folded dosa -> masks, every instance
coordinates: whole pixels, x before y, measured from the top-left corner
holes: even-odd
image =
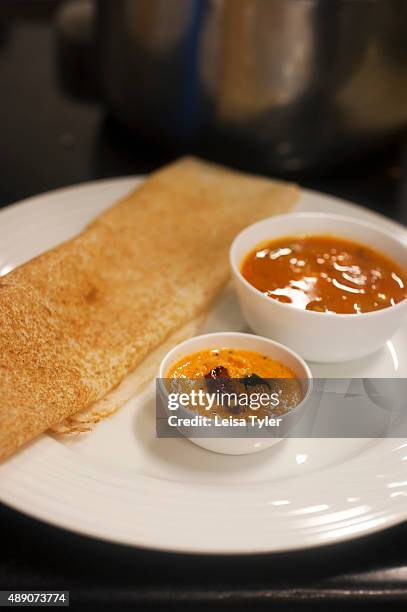
[[[172,333],[208,307],[228,278],[228,249],[234,236],[248,224],[273,214],[289,211],[299,197],[297,187],[280,182],[247,175],[191,158],[185,158],[156,172],[135,191],[99,216],[77,236],[12,271],[0,279],[0,459],[4,459],[17,448],[52,425],[100,400]]]

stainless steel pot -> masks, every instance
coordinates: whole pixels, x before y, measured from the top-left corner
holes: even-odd
[[[203,149],[208,155],[264,171],[288,171],[331,165],[375,147],[402,129],[407,124],[407,0],[99,0],[97,13],[100,69],[105,99],[112,112],[132,129],[158,141]]]

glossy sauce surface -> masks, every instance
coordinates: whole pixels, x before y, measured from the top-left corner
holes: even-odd
[[[241,273],[248,282],[269,297],[302,309],[343,314],[357,314],[382,309],[396,304],[407,297],[407,275],[398,264],[383,254],[365,245],[338,237],[327,235],[305,235],[280,238],[260,245],[246,256],[241,267]]]

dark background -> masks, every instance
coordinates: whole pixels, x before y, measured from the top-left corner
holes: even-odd
[[[407,608],[407,525],[402,525],[362,540],[307,552],[255,557],[195,557],[142,551],[92,540],[47,526],[0,505],[0,589],[70,589],[73,602],[105,608],[110,604],[118,610],[156,607],[160,609],[250,609],[260,607],[289,610],[306,609],[319,610],[329,605],[329,610],[361,609],[373,605],[379,609]],[[131,136],[106,113],[101,102],[90,99],[89,90],[74,96],[67,85],[53,23],[53,14],[59,2],[0,0],[0,206],[55,188],[79,182],[114,176],[145,173],[172,158],[175,153],[154,148],[136,136]],[[407,138],[402,134],[399,140],[373,157],[359,160],[330,174],[298,177],[303,185],[352,200],[407,224]]]

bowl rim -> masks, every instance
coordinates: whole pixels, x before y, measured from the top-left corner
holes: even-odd
[[[163,366],[164,362],[175,352],[177,348],[194,340],[209,339],[219,335],[233,337],[248,337],[254,339],[259,339],[280,349],[291,355],[303,368],[307,376],[303,378],[296,376],[297,380],[307,380],[307,387],[301,401],[295,406],[279,417],[284,420],[286,417],[303,408],[314,390],[313,375],[309,366],[302,356],[292,349],[281,343],[264,336],[244,332],[224,331],[226,332],[219,331],[217,332],[211,332],[194,336],[179,343],[167,352],[161,361],[158,373],[159,388],[167,395],[169,394],[162,381],[167,379],[162,374]],[[185,406],[185,411],[191,414],[195,414]],[[213,420],[212,416],[207,418]]]
[[[309,218],[328,219],[348,222],[354,225],[366,228],[384,236],[396,243],[407,252],[407,230],[405,237],[405,242],[397,236],[394,236],[389,230],[379,229],[371,222],[345,215],[332,213],[318,212],[297,212],[277,215],[265,218],[246,227],[236,235],[230,247],[229,254],[229,262],[234,275],[254,296],[259,297],[265,302],[283,310],[289,309],[293,312],[297,312],[299,316],[306,316],[339,320],[341,321],[350,319],[355,320],[362,318],[382,316],[391,312],[405,308],[407,304],[407,298],[405,298],[393,306],[389,306],[378,310],[359,313],[346,313],[320,312],[298,308],[292,304],[282,302],[269,298],[245,279],[240,270],[240,263],[242,262],[237,263],[236,251],[238,243],[246,233],[250,232],[266,223],[281,219],[300,218]],[[360,243],[369,246],[368,244],[361,241]],[[400,264],[403,269],[406,267]],[[407,275],[407,268],[404,270]],[[387,253],[382,253],[388,257]]]

